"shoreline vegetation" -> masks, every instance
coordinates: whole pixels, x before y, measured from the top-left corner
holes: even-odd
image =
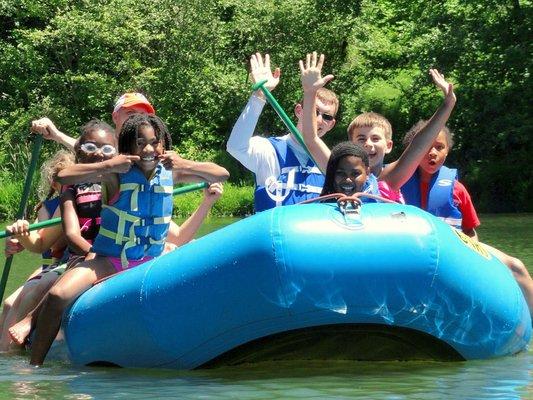
[[[130,0],[110,0],[74,2],[66,0],[25,0],[0,6],[0,127],[3,139],[0,149],[0,219],[11,219],[19,200],[30,154],[29,121],[47,115],[61,131],[76,136],[80,126],[95,117],[109,122],[114,100],[126,90],[143,90],[171,131],[175,149],[186,158],[216,162],[230,170],[231,178],[213,215],[245,215],[251,212],[252,175],[226,153],[225,146],[229,133],[251,93],[248,59],[257,51],[270,54],[273,66],[282,68],[281,82],[273,94],[289,115],[302,95],[297,61],[313,50],[326,54],[325,72],[336,75],[328,87],[338,94],[341,106],[335,129],[324,138],[329,146],[346,139],[346,128],[355,115],[369,110],[381,113],[393,123],[394,150],[385,161],[396,159],[403,148],[399,145],[404,134],[417,120],[429,118],[441,99],[427,77],[428,68],[438,68],[453,83],[459,100],[448,124],[455,133],[456,146],[446,163],[458,169],[479,213],[533,212],[533,177],[530,164],[533,124],[529,20],[533,10],[528,2],[511,1],[462,3],[452,0],[443,0],[438,7],[426,2],[378,0],[345,1],[297,0],[286,2],[271,0],[198,2],[194,0],[138,2]],[[284,134],[287,129],[267,104],[255,132],[266,136]],[[60,146],[47,142],[42,148],[41,163]],[[178,210],[189,210],[186,196],[176,200]]]

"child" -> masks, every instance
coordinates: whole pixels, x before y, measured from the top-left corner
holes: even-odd
[[[410,176],[438,133],[449,117],[456,101],[452,85],[445,81],[443,76],[437,70],[430,70],[430,74],[438,87],[442,90],[445,95],[444,103],[431,118],[429,122],[412,143],[397,160],[385,166],[383,164],[384,158],[392,149],[392,130],[389,122],[381,115],[374,113],[364,113],[354,119],[348,129],[349,140],[362,145],[369,156],[370,170],[380,181],[380,189],[382,196],[397,201],[402,201],[398,191],[401,186]],[[321,55],[317,60],[317,52],[306,56],[306,63],[300,60],[301,79],[304,92],[304,103],[303,134],[305,143],[321,169],[324,170],[330,155],[329,149],[316,133],[315,124],[316,114],[311,111],[315,108],[317,91],[334,78],[332,74],[321,78],[321,71],[325,57]]]
[[[118,98],[114,106],[112,114],[112,119],[115,125],[115,133],[118,135],[125,120],[131,115],[135,113],[154,115],[155,111],[154,107],[142,93],[134,92],[126,92]],[[77,140],[60,131],[50,119],[45,117],[40,119],[32,121],[32,130],[37,133],[42,134],[45,139],[52,140],[72,150]],[[171,225],[168,234],[168,242],[179,242],[182,240],[178,237],[174,235],[181,231],[174,221],[171,221]]]
[[[475,228],[480,225],[478,217],[467,189],[457,180],[457,170],[448,168],[444,166],[446,158],[453,145],[453,133],[445,126],[439,133],[432,146],[420,163],[419,167],[401,188],[407,204],[417,206],[442,219],[450,225],[477,241],[478,237]],[[533,281],[525,265],[518,259],[510,256],[492,247],[482,243],[489,251],[510,269],[520,287],[530,310],[533,316]],[[416,137],[427,122],[419,121],[406,134],[403,141],[404,146],[409,146],[414,137]]]
[[[231,132],[227,145],[227,151],[244,166],[255,174],[256,189],[254,195],[254,204],[256,212],[282,205],[294,204],[301,201],[317,197],[321,191],[325,178],[304,149],[291,134],[280,137],[267,138],[256,136],[252,137],[261,112],[265,104],[264,96],[260,90],[253,93]],[[318,100],[312,111],[317,113],[314,127],[320,136],[324,135],[335,126],[335,117],[339,105],[337,97],[332,91],[323,88],[317,92]],[[265,87],[272,91],[279,82],[280,72],[278,68],[272,73],[268,54],[263,58],[259,52],[250,58],[251,70],[251,77],[254,83],[267,79]],[[294,110],[297,120],[297,128],[301,131],[303,112],[301,104],[297,104]]]
[[[36,278],[44,277],[33,290],[34,301],[20,308],[16,319],[6,324],[15,344],[23,345],[25,337],[19,336],[18,330],[12,328],[14,323],[23,319],[38,303],[67,267],[71,267],[83,260],[90,249],[92,241],[98,232],[101,206],[101,191],[100,184],[79,184],[66,187],[61,196],[61,204],[62,227],[54,230],[54,234],[65,235],[68,246],[69,259],[52,269],[39,274]],[[111,158],[117,153],[115,134],[113,128],[104,122],[97,120],[91,120],[81,128],[81,135],[74,145],[76,163],[91,163],[103,161]],[[27,233],[27,223],[16,226],[10,227],[23,241]],[[58,168],[50,178],[56,175],[63,168]]]
[[[379,195],[376,178],[370,172],[368,155],[360,146],[348,141],[340,143],[333,147],[326,169],[325,181],[321,196],[337,193],[342,193],[348,196],[361,192]],[[375,201],[362,196],[361,200],[365,202]]]
[[[475,229],[480,223],[469,194],[466,189],[457,179],[457,170],[448,168],[443,165],[450,149],[453,145],[453,134],[447,127],[443,127],[424,158],[420,162],[418,168],[401,188],[407,204],[414,205],[425,210],[442,219],[449,224],[461,230],[467,235],[477,240],[477,234]],[[403,140],[404,147],[408,146],[428,121],[419,121],[406,134]]]
[[[59,173],[58,180],[64,184],[92,181],[100,181],[105,185],[110,203],[102,209],[100,231],[93,244],[92,250],[97,256],[93,259],[85,261],[65,272],[61,280],[49,291],[37,318],[35,337],[32,348],[30,361],[31,365],[41,365],[59,329],[63,312],[77,297],[90,288],[93,283],[118,271],[134,267],[162,253],[164,247],[172,209],[172,186],[175,181],[225,181],[229,174],[224,168],[212,163],[200,163],[182,159],[170,149],[170,134],[162,122],[155,116],[134,114],[125,121],[119,136],[119,155],[107,161],[90,164],[78,164]]]
[[[6,254],[11,255],[26,248],[31,251],[42,253],[42,265],[38,268],[28,277],[27,281],[5,300],[0,321],[0,351],[9,350],[11,342],[7,329],[16,322],[30,310],[34,308],[43,295],[57,279],[56,267],[63,262],[65,243],[61,236],[61,231],[58,227],[44,229],[30,233],[26,230],[30,223],[25,220],[20,220],[12,225],[6,227],[7,232],[14,233],[19,231],[23,232],[23,236],[16,238],[12,236],[6,240]],[[53,177],[61,170],[72,164],[74,160],[73,154],[63,150],[55,153],[55,155],[44,163],[41,168],[41,178],[38,191],[43,200],[38,203],[35,209],[37,213],[37,221],[44,221],[59,216],[59,193],[62,186],[52,181]]]
[[[61,197],[61,213],[63,220],[63,229],[68,240],[70,255],[68,262],[68,269],[84,260],[90,251],[92,243],[98,233],[101,220],[100,215],[102,203],[101,188],[100,183],[82,183],[66,187]],[[114,131],[109,125],[102,121],[92,120],[83,127],[81,136],[74,145],[76,152],[76,162],[85,164],[103,161],[112,158],[116,153],[116,141]],[[166,252],[172,250],[192,240],[212,206],[222,194],[223,189],[221,183],[213,183],[204,192],[204,199],[195,212],[180,226],[175,225],[173,239],[171,243],[167,242]],[[20,322],[9,328],[9,333],[16,344],[23,345],[35,322],[32,316],[39,311],[28,312],[27,308],[23,318],[20,318]],[[63,264],[62,273],[67,264]],[[58,272],[57,268],[53,271]]]

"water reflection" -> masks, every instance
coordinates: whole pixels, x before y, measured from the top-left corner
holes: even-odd
[[[101,368],[74,369],[65,363],[51,362],[50,366],[36,370],[28,368],[25,358],[17,356],[3,358],[0,364],[0,385],[2,397],[24,399],[34,398],[99,399],[106,398],[143,399],[155,396],[159,398],[240,398],[244,399],[261,398],[337,398],[412,399],[486,398],[509,399],[527,398],[529,391],[533,390],[531,375],[533,356],[532,351],[515,356],[491,360],[460,362],[308,362],[274,362],[197,371],[141,370]]]

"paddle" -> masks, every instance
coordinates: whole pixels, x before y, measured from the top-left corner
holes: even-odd
[[[289,130],[295,137],[313,161],[317,165],[318,165],[311,154],[306,145],[301,134],[269,90],[263,85],[268,81],[265,79],[254,84],[252,87],[253,91],[260,89],[264,94],[266,98],[269,103],[273,108]]]
[[[207,188],[209,186],[207,182],[202,182],[196,183],[180,187],[173,190],[173,195],[178,195],[201,189]],[[59,224],[62,220],[61,217],[51,219],[35,223],[29,226],[29,231],[31,231],[51,226]],[[10,233],[5,230],[0,231],[0,239],[10,236]]]
[[[25,217],[28,199],[34,172],[36,168],[42,144],[43,137],[40,135],[35,135],[34,139],[29,168],[26,175],[24,187],[22,196],[18,211],[16,215],[17,220]],[[0,302],[2,301],[7,281],[10,271],[13,259],[13,254],[12,256],[7,257],[5,263],[0,284]]]

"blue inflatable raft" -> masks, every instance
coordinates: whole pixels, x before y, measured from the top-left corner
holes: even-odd
[[[148,263],[113,277],[97,285],[82,295],[65,315],[63,326],[70,358],[74,364],[187,369],[267,360],[316,359],[373,360],[396,359],[437,359],[452,360],[477,359],[514,354],[524,349],[530,340],[531,318],[520,290],[508,269],[477,244],[439,220],[414,207],[394,204],[364,204],[359,213],[342,213],[336,204],[309,204],[281,207],[260,213],[219,230]]]

